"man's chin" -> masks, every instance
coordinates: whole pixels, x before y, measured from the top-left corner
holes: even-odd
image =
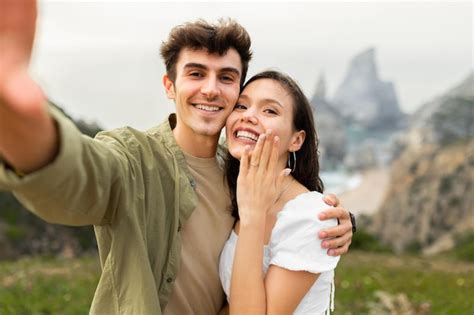
[[[219,137],[222,129],[224,127],[216,126],[209,126],[208,124],[206,125],[202,125],[194,129],[196,133],[202,136],[217,137]]]

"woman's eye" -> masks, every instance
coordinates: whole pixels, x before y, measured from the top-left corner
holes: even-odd
[[[272,109],[266,109],[265,112],[271,114],[275,115],[276,114],[278,113],[274,110]]]
[[[241,104],[237,104],[234,106],[234,110],[237,109],[245,110],[246,108],[246,106]]]

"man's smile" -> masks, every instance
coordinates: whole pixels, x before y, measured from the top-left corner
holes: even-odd
[[[203,111],[210,112],[215,112],[219,111],[223,109],[223,107],[216,105],[205,104],[199,103],[193,103],[192,105],[196,108]]]

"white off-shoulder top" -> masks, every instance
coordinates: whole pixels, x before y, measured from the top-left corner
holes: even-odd
[[[333,310],[334,288],[334,270],[340,258],[327,255],[327,250],[321,247],[321,241],[318,237],[318,233],[321,229],[337,226],[337,220],[333,219],[324,221],[318,219],[319,212],[328,209],[328,205],[324,202],[320,193],[316,192],[308,192],[299,195],[285,204],[283,208],[277,215],[277,220],[272,232],[269,244],[264,246],[263,270],[265,275],[270,265],[275,265],[292,271],[306,271],[321,274],[299,304],[294,314],[327,314]],[[238,236],[233,230],[221,253],[219,268],[220,279],[228,300],[229,298],[232,268]]]

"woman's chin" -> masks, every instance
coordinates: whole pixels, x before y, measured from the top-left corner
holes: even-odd
[[[243,152],[243,149],[234,147],[229,147],[229,153],[232,154],[230,155],[236,159],[240,160]]]
[[[235,144],[229,146],[229,151],[232,156],[237,159],[240,160],[242,156],[246,146],[247,146],[250,144],[240,144],[240,143],[236,145]],[[252,152],[255,146],[256,145],[250,145],[250,151],[248,152],[250,153]]]

